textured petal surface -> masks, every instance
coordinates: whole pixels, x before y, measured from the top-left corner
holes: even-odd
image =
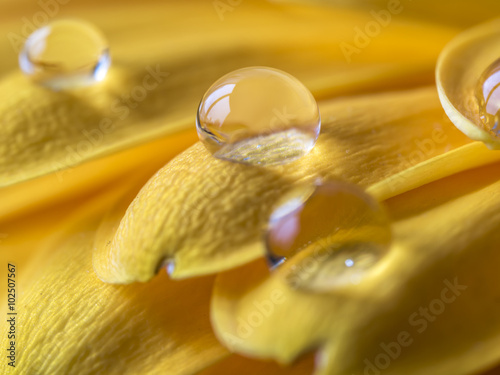
[[[242,4],[240,9],[222,17],[210,2],[199,1],[194,3],[170,2],[126,3],[117,11],[115,7],[98,7],[98,11],[77,9],[77,1],[61,8],[59,16],[76,13],[101,27],[110,40],[114,64],[105,82],[90,88],[66,92],[51,92],[32,83],[16,71],[11,35],[23,36],[11,30],[24,30],[22,22],[6,22],[0,29],[1,34],[9,35],[0,47],[0,51],[7,56],[0,82],[0,115],[3,131],[0,140],[0,187],[73,166],[82,162],[159,136],[173,133],[193,126],[198,102],[212,82],[227,72],[243,66],[266,65],[285,70],[297,76],[318,96],[364,89],[368,90],[382,80],[392,79],[395,86],[413,82],[430,82],[433,63],[440,49],[453,34],[453,30],[442,27],[396,22],[393,26],[395,33],[381,34],[354,64],[349,64],[339,46],[340,42],[351,36],[353,25],[369,20],[365,12],[336,11],[304,6],[274,4],[262,1]],[[426,46],[418,55],[411,54],[418,43]],[[415,43],[402,43],[401,34]],[[133,14],[133,28],[129,30]]]
[[[80,166],[64,169],[48,175],[22,183],[0,189],[0,225],[5,226],[25,219],[28,215],[45,210],[54,210],[54,206],[70,206],[75,200],[93,195],[114,183],[120,183],[136,175],[147,173],[151,176],[169,160],[198,140],[196,133],[194,129],[163,138],[98,159],[87,162]]]
[[[500,154],[490,151],[482,144],[473,144],[451,124],[442,111],[434,87],[406,92],[339,100],[321,104],[323,119],[323,129],[317,145],[309,155],[296,162],[275,169],[251,167],[219,160],[212,157],[201,144],[197,144],[176,158],[157,173],[142,190],[127,211],[120,224],[116,223],[95,251],[94,264],[97,274],[104,280],[117,283],[148,280],[153,277],[161,263],[172,262],[170,269],[172,277],[184,277],[215,272],[242,264],[262,255],[264,250],[261,235],[273,206],[279,197],[289,189],[291,183],[311,175],[335,176],[370,189],[381,200],[450,174],[479,165],[490,163],[500,158]],[[441,162],[438,156],[454,149],[453,156]],[[434,168],[437,162],[443,168]]]
[[[454,4],[402,1],[404,10],[361,46],[356,41],[357,30],[373,25],[373,10],[385,10],[387,1],[349,2],[362,5],[359,10],[245,0],[221,15],[212,1],[143,1],[73,0],[58,7],[57,18],[76,15],[95,23],[109,37],[114,64],[106,83],[73,93],[52,93],[31,84],[18,71],[12,33],[25,34],[25,19],[40,13],[43,1],[3,0],[0,15],[0,89],[0,186],[31,180],[0,190],[0,261],[14,261],[19,267],[18,367],[11,374],[203,374],[311,374],[314,348],[322,348],[317,359],[319,373],[342,374],[365,371],[365,359],[374,363],[384,344],[397,340],[403,329],[411,332],[414,342],[393,359],[386,374],[458,374],[476,372],[498,361],[500,296],[495,268],[499,259],[494,245],[498,240],[498,164],[460,174],[464,170],[496,162],[500,157],[477,142],[471,142],[444,118],[433,88],[326,102],[331,97],[432,84],[435,58],[457,29],[443,25],[465,25],[490,16],[499,6],[497,1],[458,2]],[[220,276],[212,303],[212,318],[221,340],[231,349],[260,359],[253,360],[230,354],[215,340],[208,317],[213,275],[174,282],[157,269],[171,262],[172,276],[182,278],[231,268],[262,256],[261,232],[273,203],[292,183],[311,173],[335,175],[364,186],[380,200],[403,194],[387,201],[394,223],[394,250],[368,284],[342,294],[308,295],[286,290],[286,267],[271,276],[262,262],[256,262]],[[298,163],[271,171],[233,166],[213,159],[197,144],[159,172],[128,207],[139,190],[156,169],[196,139],[193,129],[196,106],[205,89],[223,73],[248,65],[269,65],[289,71],[303,81],[320,100],[326,131],[314,153]],[[421,334],[407,318],[441,296],[445,280],[455,280],[468,286]],[[150,70],[166,72],[140,103],[127,102],[144,84]],[[270,314],[265,309],[275,286],[284,292]],[[99,278],[119,284],[140,280],[148,283],[122,286],[103,283]],[[309,254],[302,254],[285,266],[301,265]],[[283,367],[266,358],[288,363],[308,351],[290,367]],[[101,221],[104,212],[116,201],[116,207]],[[2,324],[0,345],[7,346]],[[426,23],[418,19],[427,12]]]
[[[17,306],[18,310],[17,365],[14,374],[134,374],[138,373],[158,374],[167,372],[175,374],[191,374],[227,356],[227,352],[218,344],[212,333],[208,319],[208,301],[213,280],[209,278],[183,283],[172,283],[164,273],[148,284],[119,288],[101,282],[92,271],[91,257],[96,228],[104,213],[119,199],[128,199],[127,206],[141,187],[158,167],[193,141],[195,133],[187,132],[163,139],[65,171],[61,180],[52,175],[2,190],[5,206],[1,226],[0,261],[14,263],[17,268]],[[36,187],[40,195],[25,196]],[[0,300],[5,301],[5,290],[0,291]],[[7,304],[2,302],[1,311],[3,315]],[[192,315],[183,314],[184,309],[191,311]]]
[[[170,281],[164,273],[148,283],[119,287],[101,282],[92,271],[91,256],[95,225],[105,206],[130,187],[117,187],[87,202],[81,210],[72,216],[66,217],[66,223],[58,226],[60,233],[36,247],[29,264],[17,261],[19,278],[17,308],[17,366],[9,373],[30,375],[38,374],[191,374],[227,356],[227,352],[219,345],[212,332],[208,316],[208,305],[213,282],[213,277],[200,278],[179,282]],[[2,325],[2,345],[7,346],[6,325]]]
[[[326,293],[302,293],[291,288],[287,282],[287,275],[293,267],[304,267],[306,261],[314,261],[314,254],[302,254],[286,263],[271,275],[264,261],[260,261],[220,275],[217,280],[212,305],[212,321],[219,338],[235,351],[262,358],[274,358],[286,364],[305,351],[317,348],[321,351],[316,374],[355,374],[380,372],[386,374],[426,374],[455,375],[475,373],[497,362],[500,357],[500,326],[497,317],[500,312],[500,291],[497,268],[500,257],[498,250],[500,219],[499,211],[500,203],[498,174],[500,166],[496,164],[451,176],[389,200],[387,205],[394,219],[393,229],[394,239],[390,254],[364,282]],[[315,267],[322,267],[318,260]]]

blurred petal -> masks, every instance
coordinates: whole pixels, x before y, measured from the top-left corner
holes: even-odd
[[[134,179],[133,175],[137,176],[136,181],[143,175],[147,174],[151,176],[167,162],[198,139],[195,129],[166,137],[99,159],[90,161],[80,166],[66,169],[20,184],[0,189],[0,199],[2,203],[0,207],[0,225],[31,215],[35,212],[52,209],[58,205],[69,204],[78,198],[85,197],[97,193],[111,184],[124,179]]]
[[[313,254],[298,254],[270,275],[266,263],[261,261],[219,275],[215,287],[212,308],[212,321],[218,336],[231,350],[260,358],[273,358],[281,362],[288,363],[305,351],[318,348],[320,352],[316,373],[333,375],[354,373],[419,374],[461,375],[476,373],[497,363],[500,358],[500,281],[498,276],[500,228],[500,200],[499,163],[495,165],[461,173],[411,191],[387,201],[395,220],[393,226],[394,240],[390,254],[364,282],[326,293],[302,293],[289,287],[285,280],[292,267],[300,267],[307,258],[314,260]]]
[[[496,367],[486,372],[480,375],[499,375],[500,373],[500,366],[498,367]]]
[[[227,358],[212,365],[203,371],[196,374],[197,375],[232,375],[236,374],[241,375],[310,375],[313,371],[313,361],[314,359],[312,355],[306,356],[292,365],[288,366],[282,366],[278,365],[274,362],[267,362],[254,360],[233,354]]]
[[[500,13],[500,2],[493,0],[480,0],[472,2],[468,0],[455,0],[452,5],[448,2],[437,2],[430,0],[422,0],[418,1],[406,0],[391,1],[385,0],[271,0],[274,2],[320,4],[329,6],[362,9],[366,12],[379,12],[390,11],[393,18],[401,18],[413,20],[419,20],[441,24],[448,24],[462,27],[467,26],[471,26],[475,24],[486,20]],[[392,9],[398,10],[395,13]]]
[[[228,269],[255,259],[263,254],[262,228],[266,225],[271,209],[279,197],[289,189],[292,183],[310,175],[336,176],[372,189],[374,194],[383,199],[464,169],[492,162],[500,158],[500,154],[488,150],[483,145],[475,146],[449,122],[442,110],[433,88],[412,91],[340,100],[322,104],[323,129],[317,145],[310,154],[296,162],[275,169],[252,167],[219,160],[211,156],[201,144],[196,144],[164,167],[146,184],[118,224],[120,214],[116,215],[115,223],[95,248],[94,265],[98,276],[108,282],[123,283],[148,280],[153,277],[160,266],[170,263],[171,276],[180,278]],[[446,168],[435,169],[431,159],[455,149],[450,159],[446,159]],[[406,169],[414,172],[402,177],[396,174]],[[428,160],[427,168],[419,168],[419,164]]]

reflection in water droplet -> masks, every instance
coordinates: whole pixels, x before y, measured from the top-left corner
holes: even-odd
[[[293,265],[286,275],[287,282],[291,287],[304,290],[317,291],[329,291],[336,287],[352,284],[359,284],[363,279],[373,268],[388,251],[388,244],[380,244],[372,242],[333,243],[327,247],[317,248],[313,251],[302,258],[298,263]]]
[[[78,20],[60,20],[49,24],[37,30],[29,36],[19,56],[19,62],[21,70],[34,81],[54,90],[69,89],[89,85],[104,79],[110,65],[110,59],[107,42],[101,32],[92,25]]]
[[[175,262],[172,260],[168,260],[166,263],[166,270],[168,274],[169,275],[171,276],[175,271]]]
[[[353,260],[349,258],[350,259],[348,259],[344,262],[347,267],[352,267],[354,265],[354,261]]]
[[[281,260],[281,264],[295,255],[294,263],[288,271],[287,280],[291,286],[302,289],[323,290],[346,284],[357,284],[388,251],[391,237],[389,220],[384,210],[376,200],[355,185],[338,181],[317,181],[310,183],[302,183],[293,188],[277,205],[271,216],[266,239],[269,262],[273,269],[281,265],[276,259]]]
[[[204,96],[199,106],[197,120],[197,131],[202,142],[217,158],[238,162],[257,165],[275,165],[293,161],[307,154],[314,146],[320,131],[320,116],[316,101],[307,88],[293,76],[275,69],[262,67],[254,67],[237,70],[224,76],[214,83]]]
[[[476,91],[476,97],[479,107],[479,114],[484,128],[496,137],[500,137],[500,129],[499,125],[500,121],[500,59],[489,66],[481,76]]]

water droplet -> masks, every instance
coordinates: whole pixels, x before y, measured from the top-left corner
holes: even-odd
[[[110,59],[107,42],[101,32],[89,23],[78,20],[57,20],[33,32],[27,39],[19,56],[19,62],[21,70],[34,81],[54,90],[68,89],[90,85],[104,79],[110,65]]]
[[[224,76],[214,83],[203,97],[198,110],[197,123],[197,130],[201,140],[207,148],[216,157],[227,160],[256,165],[277,165],[295,160],[307,154],[314,146],[320,131],[320,116],[317,104],[313,96],[303,84],[291,75],[275,69],[263,67],[253,67],[237,70]]]
[[[498,59],[486,69],[480,77],[476,91],[476,98],[478,102],[479,110],[479,116],[482,122],[484,129],[496,137],[500,137],[500,65],[500,59]]]
[[[296,185],[277,205],[271,216],[266,238],[268,257],[273,268],[279,267],[283,262],[295,256],[293,265],[287,272],[286,278],[290,286],[302,289],[322,291],[343,285],[359,283],[388,251],[391,239],[390,222],[382,206],[372,197],[355,185],[335,180],[323,181],[319,179],[313,182],[307,182]]]

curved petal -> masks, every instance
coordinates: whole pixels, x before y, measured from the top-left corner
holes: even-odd
[[[305,259],[315,261],[314,254],[303,253],[287,262],[271,274],[262,260],[222,274],[217,278],[212,304],[212,322],[219,338],[234,351],[261,358],[271,358],[287,363],[306,351],[316,348],[320,350],[316,373],[328,375],[362,373],[462,375],[478,372],[498,362],[500,358],[500,325],[497,317],[500,312],[500,284],[497,270],[500,259],[498,248],[500,220],[499,163],[446,178],[394,198],[387,202],[395,221],[393,225],[394,239],[390,254],[364,282],[325,293],[305,293],[292,289],[287,282],[287,276],[294,267],[303,267]],[[322,267],[318,259],[314,267]]]
[[[0,187],[76,165],[90,159],[193,126],[198,101],[213,81],[229,71],[247,65],[270,65],[290,72],[298,77],[315,93],[321,96],[373,87],[390,78],[398,81],[398,85],[408,82],[415,84],[414,74],[430,83],[434,60],[440,49],[453,33],[450,29],[398,22],[394,25],[395,33],[383,34],[376,40],[377,54],[370,50],[360,54],[355,64],[351,64],[338,45],[352,34],[353,26],[365,19],[365,15],[344,11],[325,10],[315,7],[284,6],[262,1],[243,5],[240,11],[224,15],[224,23],[216,9],[201,0],[197,6],[181,2],[125,4],[118,17],[114,7],[91,7],[84,12],[78,11],[79,16],[86,16],[103,28],[111,43],[115,68],[111,69],[105,82],[94,87],[68,92],[53,92],[37,86],[18,73],[6,71],[0,83],[0,115],[3,131],[0,140]],[[23,29],[21,22],[11,22],[0,28],[4,35],[11,35],[13,30]],[[0,49],[12,56],[12,47],[6,39]],[[77,5],[76,0],[63,9],[68,13],[76,12]],[[426,47],[417,55],[411,53],[418,42]],[[134,32],[124,33],[133,20]],[[398,35],[406,35],[404,44]],[[416,41],[411,46],[408,40]],[[4,69],[15,69],[10,65]]]
[[[43,210],[53,210],[55,206],[69,204],[77,199],[95,194],[111,184],[124,179],[145,174],[153,175],[166,162],[198,140],[195,129],[166,137],[95,160],[89,161],[78,167],[64,169],[48,175],[13,186],[5,187],[0,189],[0,225],[4,226],[13,221],[28,217]]]
[[[171,276],[180,278],[228,269],[255,259],[264,253],[262,233],[274,204],[293,182],[314,174],[336,176],[364,187],[369,187],[383,199],[436,179],[478,165],[490,163],[500,158],[499,154],[482,147],[472,147],[469,140],[452,125],[443,113],[433,88],[335,101],[322,104],[323,129],[317,145],[311,153],[299,161],[275,169],[244,166],[213,158],[201,144],[196,144],[164,167],[146,184],[118,224],[118,214],[113,228],[95,250],[94,265],[99,277],[108,282],[126,283],[138,280],[145,281],[153,277],[161,263],[170,263]],[[456,155],[446,160],[447,168],[434,170],[431,159],[453,149]],[[396,174],[407,169],[409,177]],[[419,168],[420,162],[431,163],[425,168]]]
[[[436,82],[440,99],[444,109],[451,120],[461,131],[472,139],[484,142],[490,149],[500,149],[500,139],[495,135],[495,129],[485,125],[480,117],[481,111],[478,97],[476,96],[482,75],[493,62],[498,59],[500,52],[498,41],[500,37],[500,21],[498,19],[465,31],[454,39],[445,47],[440,55],[436,68]],[[498,82],[498,77],[490,89],[492,97],[491,104],[495,104],[496,96],[492,94]]]
[[[101,282],[92,271],[91,254],[95,224],[103,209],[103,202],[109,201],[109,196],[102,196],[88,203],[72,217],[68,218],[64,228],[59,228],[60,233],[38,248],[30,263],[17,268],[18,281],[16,356],[16,367],[12,369],[12,374],[94,374],[98,373],[115,374],[156,374],[160,373],[179,374],[191,374],[227,356],[227,351],[219,345],[212,332],[208,317],[209,300],[214,278],[208,277],[178,282],[170,281],[164,273],[148,283],[119,287]],[[2,346],[8,345],[6,325],[2,325]],[[112,190],[115,196],[123,187]]]

